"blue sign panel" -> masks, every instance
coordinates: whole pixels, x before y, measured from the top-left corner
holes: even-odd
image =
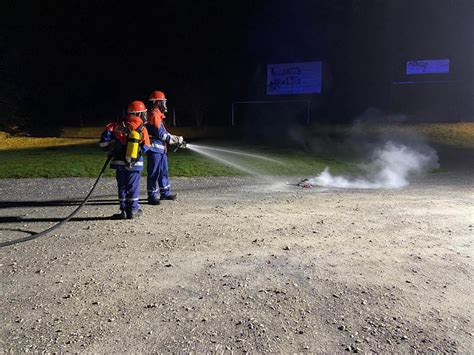
[[[408,61],[406,65],[406,75],[431,74],[444,74],[449,73],[449,59],[440,59],[436,60],[426,60]]]
[[[267,95],[310,94],[321,93],[322,81],[322,62],[303,62],[299,63],[269,64],[267,67]]]

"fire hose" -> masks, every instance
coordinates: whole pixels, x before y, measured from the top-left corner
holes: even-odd
[[[49,228],[41,232],[28,236],[14,240],[6,241],[0,243],[0,248],[15,244],[24,242],[42,237],[59,228],[73,218],[84,206],[90,198],[102,176],[113,156],[109,155],[106,160],[100,172],[91,189],[85,198],[82,202],[72,213],[62,220],[56,224]]]

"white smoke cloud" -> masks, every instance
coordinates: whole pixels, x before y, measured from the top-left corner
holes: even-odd
[[[394,143],[390,141],[384,144],[384,146],[376,149],[373,154],[373,159],[371,163],[367,164],[364,168],[367,172],[366,176],[356,177],[332,176],[327,167],[319,176],[310,180],[311,184],[326,187],[346,188],[375,189],[381,188],[390,189],[403,187],[409,184],[407,178],[413,174],[419,174],[438,167],[438,156],[433,148],[426,146],[421,146],[416,149],[407,147],[406,145]]]

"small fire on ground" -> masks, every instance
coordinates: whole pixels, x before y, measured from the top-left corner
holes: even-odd
[[[314,187],[314,186],[309,179],[305,179],[301,180],[301,181],[297,183],[297,186],[304,188],[310,188]]]

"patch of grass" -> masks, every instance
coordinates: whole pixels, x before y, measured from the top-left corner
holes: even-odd
[[[95,139],[12,137],[0,131],[0,178],[59,177],[96,177],[105,159],[105,155],[99,148]],[[321,156],[311,155],[299,150],[287,150],[264,146],[257,147],[237,145],[231,148],[255,151],[284,163],[280,164],[246,157],[242,158],[230,156],[234,162],[260,174],[277,175],[300,175],[315,176],[327,166],[335,174],[357,172],[357,162],[349,158],[338,158],[333,155]],[[474,149],[474,123],[444,123],[436,124],[369,125],[358,131],[370,137],[390,133],[409,134],[415,132],[423,134],[431,142],[469,149]],[[168,152],[170,176],[228,176],[245,175],[246,173],[212,160],[189,150],[181,150],[176,153]],[[336,137],[349,135],[351,131],[350,126],[341,125],[337,126],[324,126],[312,127],[310,133],[313,137],[332,135]],[[105,176],[113,176],[115,172],[107,168]]]
[[[450,123],[428,124],[413,125],[413,129],[427,136],[429,140],[433,142],[457,147],[473,149],[474,147],[474,122],[466,122],[462,123]]]
[[[96,144],[79,144],[66,146],[46,147],[15,150],[10,149],[0,150],[0,178],[22,178],[43,177],[47,178],[68,177],[96,177],[106,157]],[[285,164],[278,164],[271,162],[247,158],[237,160],[238,164],[262,174],[275,175],[309,175],[314,176],[328,166],[333,172],[338,173],[351,170],[351,162],[329,158],[313,157],[297,151],[281,151],[271,154],[272,149],[263,147],[267,156],[283,162]],[[212,160],[189,150],[181,150],[176,153],[168,152],[170,176],[232,176],[245,175],[246,173]],[[105,175],[114,176],[114,170],[107,169]]]
[[[39,177],[53,178],[54,177],[91,177],[97,175],[106,157],[100,150],[96,144],[83,144],[79,145],[72,145],[60,147],[54,147],[34,148],[15,150],[0,150],[0,159],[2,163],[0,167],[0,178],[16,178]],[[108,170],[106,175],[113,175]]]
[[[460,122],[458,123],[416,123],[389,124],[367,123],[359,123],[352,125],[313,125],[307,134],[313,137],[325,137],[344,139],[352,137],[358,137],[371,139],[379,137],[411,137],[413,134],[420,135],[427,139],[428,143],[435,144],[442,144],[459,148],[474,149],[474,122]]]
[[[18,150],[34,148],[49,147],[55,147],[75,145],[86,144],[92,144],[97,142],[97,139],[83,138],[77,139],[50,137],[45,138],[31,137],[15,136],[11,136],[3,132],[0,132],[0,151],[7,150]]]

